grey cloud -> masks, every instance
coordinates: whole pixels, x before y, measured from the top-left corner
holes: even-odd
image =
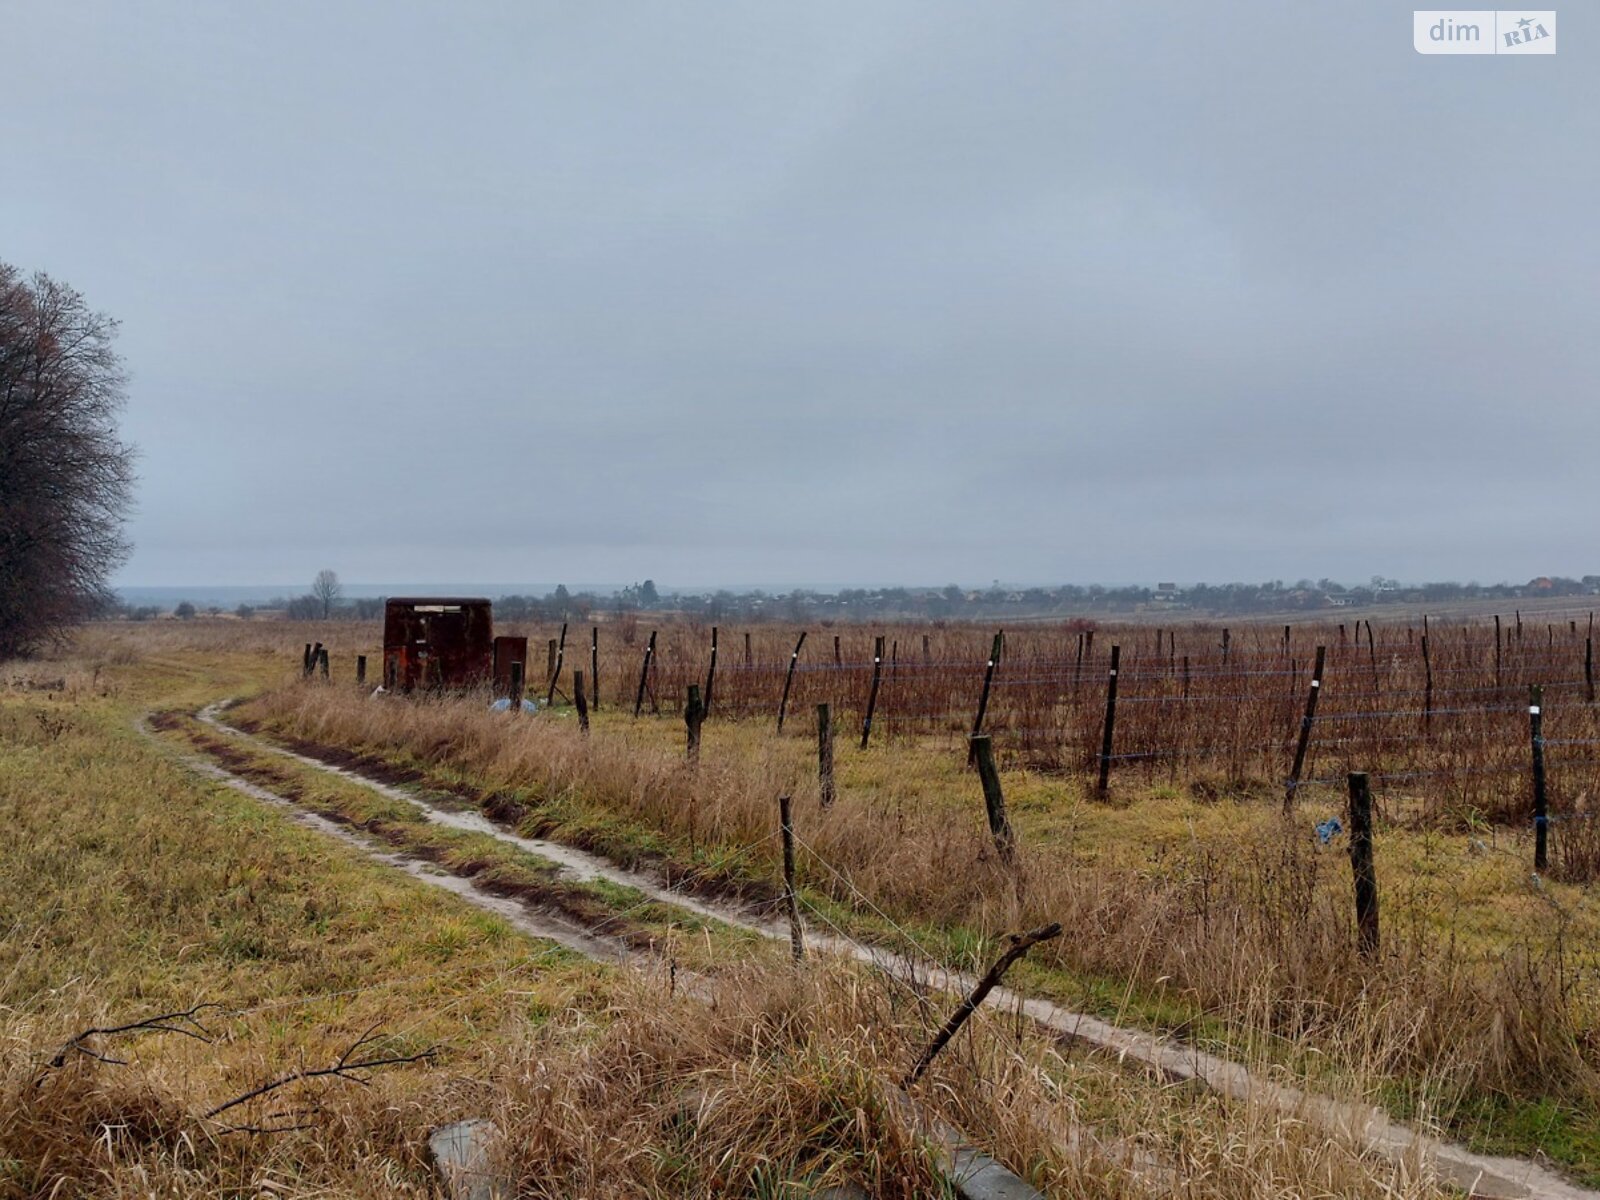
[[[57,273],[121,318],[133,385],[127,428],[145,452],[130,582],[295,580],[331,563],[349,579],[634,579],[686,583],[1406,576],[1499,578],[1600,569],[1582,514],[1595,500],[1595,303],[1600,264],[1596,25],[1580,10],[1562,11],[1562,53],[1548,59],[1420,58],[1410,47],[1409,12],[1385,7],[1168,3],[1132,7],[919,5],[34,5],[8,13],[7,184],[0,192],[0,258]]]

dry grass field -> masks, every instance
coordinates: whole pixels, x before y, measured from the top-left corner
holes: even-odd
[[[687,893],[763,905],[778,894],[777,796],[796,798],[800,890],[807,924],[967,969],[991,960],[1008,932],[1058,919],[1068,931],[1012,971],[1019,990],[1226,1052],[1277,1078],[1385,1105],[1495,1151],[1542,1152],[1585,1180],[1600,1176],[1600,1125],[1594,1116],[1597,910],[1578,843],[1590,790],[1582,624],[1503,635],[1497,679],[1492,628],[1433,626],[1425,669],[1415,627],[1376,624],[1374,641],[1329,627],[1238,626],[1222,659],[1220,627],[1098,629],[1079,662],[1082,628],[1009,633],[986,714],[1020,851],[1014,865],[996,855],[965,749],[993,631],[958,627],[810,630],[779,737],[775,711],[798,631],[774,627],[723,631],[699,764],[685,761],[682,693],[708,669],[709,629],[663,623],[641,718],[632,712],[648,625],[601,624],[600,705],[586,736],[566,703],[531,718],[487,712],[486,697],[372,697],[352,680],[355,654],[378,655],[373,627],[167,621],[89,629],[57,660],[0,666],[0,903],[6,1064],[0,1195],[431,1194],[423,1148],[428,1128],[461,1115],[491,1116],[508,1132],[508,1166],[525,1195],[798,1195],[799,1182],[860,1182],[877,1196],[925,1195],[936,1189],[936,1158],[895,1100],[897,1081],[950,1004],[824,956],[797,976],[779,947],[606,886],[558,881],[536,855],[422,820],[407,803],[227,738],[194,715],[225,697],[243,700],[226,718],[264,738],[448,796],[524,836],[568,843],[659,874]],[[1440,1184],[1266,1108],[1206,1094],[1059,1043],[999,1008],[979,1015],[915,1095],[1050,1195],[1433,1195]],[[396,854],[617,935],[635,965],[596,965],[373,859]],[[1346,834],[1321,840],[1314,827],[1343,811],[1342,771],[1373,772],[1383,941],[1375,958],[1356,951]],[[1528,683],[1549,695],[1553,870],[1533,879],[1526,771]],[[333,1060],[371,1028],[380,1057],[431,1056],[371,1071],[367,1086],[307,1079],[210,1119],[205,1114],[264,1081]],[[339,824],[367,846],[332,839],[185,767],[182,755],[207,759]],[[1282,815],[1283,785],[1318,643],[1330,649],[1323,704],[1293,816]],[[1094,790],[1109,645],[1122,645],[1122,683],[1110,796]],[[76,1033],[203,1004],[203,1033],[92,1037],[50,1064]],[[824,812],[817,797],[815,704],[836,716],[838,801]],[[875,631],[888,642],[869,747],[858,748]],[[332,680],[300,679],[300,644],[314,639],[333,648]],[[558,692],[592,664],[587,637],[570,630]]]

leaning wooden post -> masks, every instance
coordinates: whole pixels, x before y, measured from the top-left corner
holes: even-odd
[[[999,631],[993,637],[991,652],[987,661],[983,684],[969,741],[968,766],[973,764],[976,751],[976,738],[981,734],[983,721],[986,714],[994,674],[1003,650],[1003,631]]]
[[[1284,812],[1286,816],[1293,812],[1294,794],[1299,784],[1311,736],[1322,680],[1325,661],[1326,647],[1319,644],[1316,649],[1313,677],[1309,687],[1305,711],[1302,720],[1296,750],[1290,775],[1287,782],[1284,803]]]
[[[510,710],[517,713],[521,710],[524,690],[524,664],[520,661],[511,661],[510,666],[510,687],[508,699]]]
[[[1535,869],[1542,872],[1547,866],[1548,820],[1546,786],[1546,769],[1542,731],[1542,685],[1529,685],[1529,704],[1535,837]]]
[[[598,680],[598,626],[592,626],[591,637],[591,670],[589,684],[593,710],[598,711],[599,705]]]
[[[983,792],[989,828],[999,857],[1008,865],[1015,862],[1015,836],[1008,819],[999,774],[994,760],[991,739],[988,735],[975,735],[970,739]]]
[[[836,798],[834,768],[833,733],[829,703],[819,703],[817,707],[819,788],[820,804],[823,809],[830,808]]]
[[[573,675],[574,698],[580,731],[586,735],[589,731],[589,712],[584,685],[584,673],[580,670],[574,670]]]
[[[311,643],[304,644],[303,661],[303,677],[310,678],[313,672],[312,649]]]
[[[1373,853],[1371,798],[1368,775],[1362,771],[1348,774],[1350,837],[1349,850],[1352,866],[1359,949],[1364,958],[1374,956],[1379,948],[1379,905]]]
[[[794,838],[790,797],[782,794],[779,798],[780,821],[786,909],[789,917],[792,957],[797,964],[803,961],[805,949],[795,881],[795,867]]]
[[[712,699],[718,652],[718,628],[714,625],[711,630],[711,638],[709,662],[704,691],[703,716],[709,716],[712,705]]]
[[[559,640],[556,646],[552,672],[549,678],[546,700],[546,706],[552,705],[557,685],[564,663],[564,649],[569,625],[564,621],[561,626]]]
[[[689,684],[687,690],[687,697],[684,709],[687,737],[686,751],[688,760],[691,765],[698,764],[701,739],[701,728],[704,718],[704,712],[699,685]]]
[[[1586,635],[1585,644],[1585,663],[1584,667],[1586,691],[1586,702],[1592,705],[1596,702],[1593,667],[1593,635]]]
[[[797,667],[798,657],[806,638],[806,632],[802,631],[798,638],[788,666],[777,719],[777,731],[781,734],[786,714],[787,704],[791,689],[794,675]]]
[[[367,655],[357,655],[357,666],[356,681],[358,685],[364,685],[366,679],[367,663]]]
[[[1108,677],[1107,696],[1097,789],[1097,795],[1103,800],[1108,796],[1111,761],[1120,657],[1120,646],[1113,643]]]
[[[878,695],[881,681],[884,645],[884,637],[877,636],[874,643],[873,673],[866,711],[864,716],[860,746],[862,750],[867,749]]]
[[[547,641],[547,666],[546,677],[551,683],[552,693],[557,666],[557,659],[558,651],[557,640],[552,638]]]
[[[954,1036],[998,984],[1011,965],[1026,954],[1035,944],[1058,937],[1063,929],[1059,922],[1052,923],[1021,935],[1012,934],[1008,936],[1009,947],[994,964],[935,1036],[902,1082],[902,1086],[908,1088],[917,1082],[938,1053]]]
[[[652,630],[644,653],[636,696],[634,715],[636,719],[641,714],[652,659],[654,655],[656,643],[656,632]]]
[[[328,680],[330,676],[329,650],[325,647],[320,650],[319,661],[320,674],[323,680]]]

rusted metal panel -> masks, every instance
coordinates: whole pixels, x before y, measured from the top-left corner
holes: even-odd
[[[388,599],[385,608],[384,651],[386,686],[408,691],[419,687],[459,689],[483,684],[491,678],[493,649],[491,602],[486,598],[436,597],[403,597]]]
[[[520,663],[524,664],[524,680],[526,680],[527,648],[528,640],[525,636],[496,636],[493,641],[493,682],[495,695],[509,695],[512,683],[511,663]]]

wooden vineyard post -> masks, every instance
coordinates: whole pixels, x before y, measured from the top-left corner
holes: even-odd
[[[1222,662],[1226,665],[1229,659],[1231,634],[1229,628],[1223,628],[1222,633],[1221,647],[1222,655]]]
[[[1190,698],[1191,680],[1190,657],[1185,654],[1182,661],[1182,698],[1186,701]]]
[[[787,671],[777,718],[777,732],[781,733],[783,728],[787,705],[798,661],[798,657],[806,638],[806,631],[801,631],[791,656]]]
[[[565,642],[567,638],[568,626],[567,622],[563,622],[561,628],[553,665],[553,669],[549,679],[546,700],[547,707],[553,703],[559,677],[563,668]]]
[[[782,795],[779,800],[785,899],[789,919],[792,957],[797,964],[803,961],[805,950],[795,880],[794,838],[790,796]]]
[[[864,751],[868,746],[876,704],[881,682],[884,645],[884,638],[878,635],[874,642],[873,674],[863,723],[860,747]]]
[[[1544,871],[1547,867],[1548,820],[1546,786],[1546,769],[1542,731],[1542,685],[1529,685],[1529,705],[1535,840],[1535,871]]]
[[[329,651],[325,646],[319,651],[319,663],[320,675],[324,681],[328,680],[330,676]]]
[[[1424,707],[1424,732],[1431,732],[1431,724],[1433,693],[1433,678],[1431,668],[1430,645],[1430,636],[1426,629],[1421,638],[1421,649],[1425,672]]]
[[[1592,705],[1595,701],[1595,691],[1593,667],[1593,637],[1591,633],[1585,637],[1585,661],[1584,666],[1586,693],[1586,702]]]
[[[748,668],[753,665],[751,635],[749,631],[745,631],[743,635],[744,643],[744,656],[745,666]]]
[[[307,678],[311,677],[313,668],[312,657],[312,645],[309,643],[304,644],[303,661],[303,677]]]
[[[714,625],[711,630],[710,656],[704,690],[703,711],[703,716],[709,716],[712,706],[712,699],[718,652],[718,628]]]
[[[1120,658],[1120,646],[1115,644],[1111,647],[1111,658],[1108,678],[1106,708],[1104,720],[1102,744],[1099,762],[1099,775],[1096,794],[1103,800],[1108,797],[1111,762]]]
[[[510,686],[508,699],[511,712],[521,712],[524,687],[524,664],[519,661],[513,661],[510,665]]]
[[[1494,616],[1495,636],[1495,685],[1497,689],[1502,686],[1502,634],[1501,619],[1498,614]]]
[[[994,673],[1003,652],[1003,631],[999,631],[994,636],[989,657],[987,661],[983,685],[981,691],[969,744],[968,766],[975,762],[976,744],[975,739],[981,734],[983,721],[987,710]]]
[[[833,638],[834,660],[835,667],[842,666],[842,659],[841,636],[836,634]]]
[[[558,650],[557,640],[553,638],[547,641],[547,665],[546,678],[549,683],[549,690],[553,694],[555,677],[557,668]]]
[[[367,655],[357,655],[357,662],[356,681],[358,685],[364,685],[366,680],[367,662]]]
[[[687,696],[684,711],[687,736],[686,753],[690,765],[698,765],[701,740],[701,730],[704,719],[704,712],[699,685],[690,683],[687,689]]]
[[[656,631],[652,631],[644,653],[636,696],[634,715],[636,719],[641,713],[651,666],[656,646]]]
[[[1294,794],[1299,784],[1312,731],[1325,664],[1326,646],[1319,645],[1316,649],[1313,677],[1309,687],[1305,711],[1302,720],[1296,750],[1290,775],[1287,783],[1283,811],[1286,816],[1293,812]]]
[[[991,741],[989,735],[975,735],[970,739],[973,749],[984,797],[989,828],[999,857],[1009,866],[1015,862],[1015,836],[1008,819],[999,775],[994,759]]]
[[[926,634],[922,634],[922,648],[923,662],[925,666],[930,665],[932,661],[931,652],[931,642],[930,635]]]
[[[591,633],[591,669],[589,682],[590,696],[592,703],[592,708],[597,712],[599,708],[598,677],[598,626],[592,626]]]
[[[835,789],[833,732],[829,704],[820,702],[817,706],[819,788],[820,804],[823,809],[829,809],[835,801]]]
[[[1352,866],[1359,949],[1364,958],[1376,955],[1379,948],[1379,905],[1373,851],[1371,799],[1368,775],[1362,771],[1348,774],[1350,838],[1349,850]]]
[[[575,670],[573,674],[574,700],[577,712],[580,731],[585,734],[589,733],[589,710],[585,694],[584,679],[584,673],[580,670]]]

